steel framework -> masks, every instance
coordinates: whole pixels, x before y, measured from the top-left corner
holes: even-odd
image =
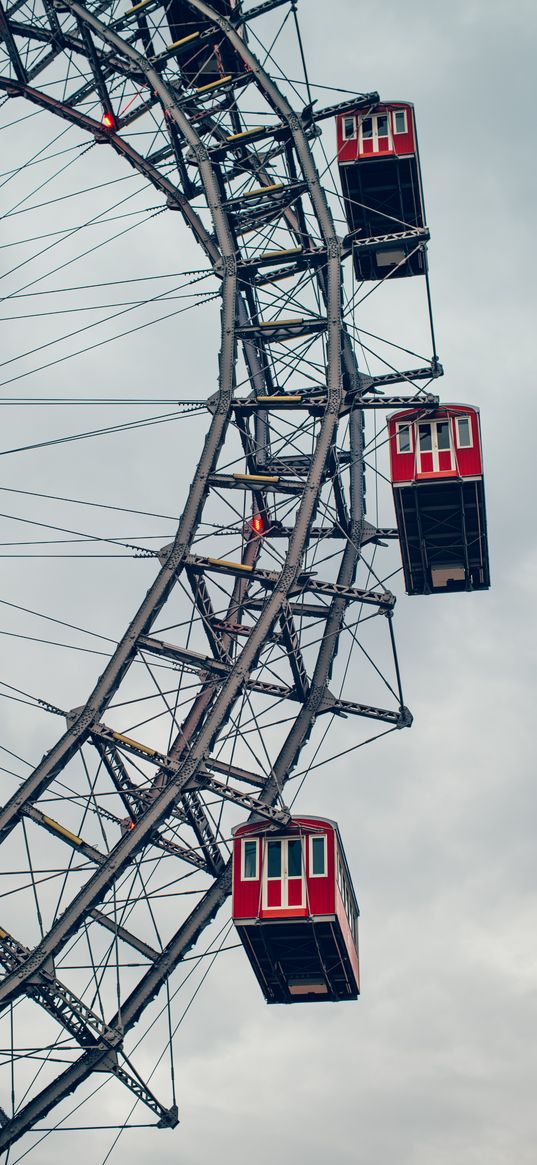
[[[154,1112],[161,1127],[177,1124],[177,1106],[162,1104],[137,1072],[126,1049],[129,1032],[207,927],[230,893],[229,826],[248,813],[262,814],[278,824],[288,820],[284,789],[320,715],[352,715],[400,729],[413,719],[403,703],[392,628],[394,597],[363,564],[362,549],[396,534],[366,521],[364,497],[364,410],[420,404],[425,410],[438,402],[427,386],[441,370],[437,362],[376,377],[361,373],[342,309],[342,266],[353,245],[340,239],[312,153],[320,123],[346,107],[375,107],[376,92],[331,107],[294,109],[248,45],[247,28],[283,0],[269,0],[242,13],[238,4],[144,0],[122,13],[116,0],[17,0],[0,10],[1,90],[61,117],[115,152],[146,179],[183,218],[208,259],[221,287],[221,334],[217,391],[208,394],[208,431],[175,537],[161,552],[158,573],[83,707],[65,711],[66,730],[0,810],[0,839],[7,864],[31,828],[38,851],[67,872],[63,897],[42,903],[42,927],[23,910],[17,934],[14,913],[0,922],[1,1007],[27,1024],[44,1012],[44,1045],[64,1037],[68,1065],[35,1081],[20,1109],[0,1112],[0,1149],[11,1145],[96,1072],[113,1075]],[[340,638],[366,634],[370,627],[385,640],[392,662],[394,700],[388,708],[330,691]],[[176,914],[155,918],[159,896],[146,873],[162,860],[189,889]],[[139,152],[130,129],[145,116],[156,128],[151,150]],[[61,822],[47,814],[47,793],[65,787],[77,795],[66,799]],[[84,947],[89,978],[68,969],[66,958]],[[140,960],[136,974],[125,968],[134,951]],[[62,99],[46,81],[64,79]],[[141,726],[133,729],[133,703]]]

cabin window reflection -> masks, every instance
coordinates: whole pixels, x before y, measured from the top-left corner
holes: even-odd
[[[412,453],[412,432],[410,424],[397,424],[397,452],[401,454],[404,453]]]
[[[387,115],[378,115],[377,120],[377,132],[379,137],[384,136],[388,136],[388,119]]]
[[[257,840],[243,840],[243,880],[256,880],[258,877],[258,844]]]
[[[432,429],[430,424],[420,424],[418,428],[419,434],[419,444],[421,452],[428,452],[432,450]]]
[[[437,441],[438,449],[442,451],[450,450],[451,446],[450,429],[450,425],[449,420],[437,422]]]
[[[326,839],[323,835],[310,838],[310,871],[312,876],[317,877],[322,877],[326,876],[327,869],[326,856]]]
[[[459,448],[471,448],[473,443],[469,416],[460,416],[456,418],[457,434],[457,443]]]
[[[289,840],[287,844],[287,851],[288,877],[300,877],[302,873],[302,844],[300,839],[295,840]]]
[[[364,138],[370,139],[373,135],[372,122],[372,118],[368,117],[363,119],[361,124],[362,136]]]
[[[277,878],[281,877],[281,841],[268,841],[267,846],[267,878]]]
[[[406,110],[398,110],[393,113],[394,127],[394,133],[399,134],[403,134],[407,132],[407,127]]]
[[[354,116],[347,116],[343,118],[343,136],[346,141],[356,137],[356,121]]]

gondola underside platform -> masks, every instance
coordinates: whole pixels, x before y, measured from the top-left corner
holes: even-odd
[[[393,490],[402,557],[406,591],[411,595],[488,589],[490,580],[483,479],[463,480],[458,478],[446,481],[416,482],[402,486],[395,486]]]
[[[362,280],[378,280],[389,274],[396,277],[424,274],[426,267],[426,248],[421,241],[429,238],[425,227],[417,165],[414,157],[398,158],[391,156],[339,166],[348,224],[352,232],[358,232],[353,257],[356,276]],[[368,245],[370,239],[379,240],[378,244]],[[413,237],[412,231],[421,232]]]
[[[337,915],[315,920],[307,918],[273,921],[255,920],[250,923],[237,924],[237,930],[264,995],[268,1003],[286,1003],[355,1000],[359,993],[359,983],[346,946]]]

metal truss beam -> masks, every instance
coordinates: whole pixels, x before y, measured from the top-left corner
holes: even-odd
[[[23,811],[25,817],[42,827],[52,836],[68,845],[76,852],[87,858],[95,864],[102,864],[106,859],[106,855],[79,837],[59,822],[45,814],[35,806],[27,804]]]
[[[98,1015],[63,984],[56,977],[50,970],[43,969],[28,983],[27,994],[49,1012],[61,1025],[65,1027],[82,1047],[94,1047],[99,1041],[108,1049],[117,1047],[122,1043],[123,1037],[122,1032],[116,1028],[111,1028]],[[23,966],[32,952],[1,927],[0,929],[0,962],[11,972],[16,973],[18,968]]]
[[[391,609],[395,603],[395,596],[386,590],[377,592],[345,585],[338,582],[331,582],[314,579],[308,574],[297,574],[288,592],[295,597],[299,593],[309,592],[330,597],[337,595],[350,602],[355,601],[377,606],[383,609]],[[249,578],[271,589],[277,587],[282,577],[278,572],[264,569],[258,569],[239,563],[219,559],[205,558],[191,553],[188,557],[188,564],[192,569],[229,575],[236,577],[247,572]]]
[[[297,633],[289,603],[286,604],[280,615],[280,624],[282,631],[282,637],[287,651],[295,685],[296,697],[303,702],[306,700],[309,688],[309,681],[301,650],[299,637]]]
[[[158,957],[158,951],[130,931],[102,912],[95,909],[90,912],[90,917],[100,925],[109,931],[118,939],[124,942],[136,950],[151,962]]]
[[[10,57],[18,79],[26,84],[27,76],[27,72],[23,65],[13,34],[11,26],[3,5],[0,0],[0,39],[5,41]]]
[[[175,803],[182,788],[194,774],[217,728],[225,718],[249,674],[267,634],[271,630],[299,572],[302,549],[316,504],[316,492],[314,488],[306,491],[300,504],[295,534],[290,543],[286,564],[232,673],[224,684],[185,763],[146,811],[141,822],[117,843],[112,860],[95,872],[33,954],[31,962],[39,965],[66,942],[82,916],[98,904],[111,883],[128,864]],[[303,136],[291,110],[240,39],[229,27],[229,38],[242,53],[253,72],[263,80],[263,87],[268,96],[279,103],[288,121],[311,193],[312,201],[328,246],[328,327],[327,408],[321,424],[316,449],[312,457],[309,478],[313,487],[318,486],[333,440],[341,399],[340,347],[341,317],[339,286],[340,275],[339,248],[333,232],[332,220]],[[77,721],[19,793],[18,813],[30,783],[33,796],[42,790],[61,762],[71,755],[110,698],[112,684],[102,679],[89,703],[82,733],[76,736]],[[162,92],[184,135],[195,145],[196,138],[161,78],[143,58],[74,0],[68,0],[67,5],[73,13],[88,21],[90,27],[132,61],[140,61],[142,69],[157,92]],[[209,162],[205,163],[199,155],[200,171],[207,189],[215,223],[226,248],[234,249],[221,211],[220,193]],[[146,633],[146,617],[133,633],[131,623],[128,648],[118,649],[103,675],[114,674],[115,688],[131,660],[138,635]],[[164,568],[167,578],[159,609],[173,585],[173,570],[183,559],[177,552],[178,534],[175,547]],[[206,474],[201,473],[191,489],[190,510],[199,513]],[[20,992],[24,984],[19,973],[17,984],[9,975],[0,989],[0,999],[6,1001]],[[213,415],[211,430],[219,420],[218,449],[224,432],[223,410]],[[193,7],[212,17],[213,10],[197,1]],[[230,349],[229,371],[233,365],[234,342]],[[232,397],[232,378],[228,377],[229,390],[228,407]],[[150,615],[152,621],[157,604],[152,602]],[[234,291],[231,305],[234,316],[236,295]],[[7,825],[5,809],[0,827]],[[234,338],[234,328],[228,326],[228,335]],[[226,338],[225,322],[222,335]]]
[[[169,206],[181,211],[183,217],[214,267],[217,275],[221,275],[221,253],[216,243],[204,226],[200,217],[192,208],[188,199],[179,188],[163,175],[118,134],[103,127],[102,123],[59,101],[50,95],[10,78],[0,77],[0,89],[14,97],[23,97],[33,104],[45,109],[91,134],[97,141],[108,144],[154,186],[165,195]]]
[[[403,706],[393,711],[345,700],[334,699],[332,703],[328,695],[320,711],[324,712],[334,712],[341,715],[355,715],[391,724],[397,728],[411,727],[413,718],[408,709]]]
[[[205,928],[215,915],[229,893],[231,882],[231,866],[228,861],[225,871],[213,885],[155,962],[153,973],[145,976],[122,1007],[119,1019],[125,1033],[133,1027],[149,1002],[155,997],[163,983],[196,942]],[[0,1151],[6,1148],[42,1119],[63,1099],[71,1094],[90,1076],[96,1071],[107,1070],[106,1061],[109,1054],[108,1048],[99,1048],[87,1051],[31,1100],[0,1129]]]
[[[236,17],[231,17],[231,23],[236,27],[243,25],[258,17],[266,14],[271,11],[284,5],[292,3],[292,0],[263,0],[265,1],[244,12],[239,10]]]
[[[362,383],[349,337],[341,318],[341,246],[306,139],[317,116],[310,110],[297,116],[233,25],[203,0],[188,0],[192,13],[213,23],[244,62],[246,73],[220,90],[230,99],[238,82],[254,83],[279,120],[275,132],[290,145],[284,155],[291,183],[296,159],[303,189],[308,191],[320,236],[324,267],[313,256],[303,264],[317,281],[321,315],[304,325],[327,337],[326,388],[313,404],[319,420],[314,453],[296,464],[299,504],[281,571],[261,571],[257,566],[261,540],[250,540],[239,564],[192,555],[190,549],[216,469],[235,399],[236,337],[243,335],[247,367],[254,392],[261,396],[272,388],[265,344],[290,337],[282,325],[265,329],[252,309],[251,287],[238,294],[240,206],[223,196],[226,173],[218,170],[218,157],[207,149],[197,132],[213,114],[200,108],[203,96],[180,97],[151,61],[76,0],[65,0],[65,7],[118,58],[118,73],[143,76],[197,165],[216,233],[210,236],[182,193],[171,184],[170,203],[180,209],[222,280],[222,336],[218,392],[198,471],[172,546],[163,555],[162,568],[85,706],[68,726],[68,730],[0,814],[0,838],[5,836],[88,738],[120,761],[119,748],[129,749],[158,768],[149,798],[137,797],[120,776],[115,786],[137,817],[34,950],[26,954],[21,964],[10,968],[0,991],[0,1001],[10,1003],[46,973],[52,959],[88,916],[145,954],[135,936],[119,931],[98,905],[147,843],[175,850],[158,829],[176,814],[186,814],[205,847],[204,869],[212,868],[214,881],[162,952],[144,949],[151,965],[110,1023],[127,1033],[214,916],[231,890],[231,869],[196,813],[203,810],[202,791],[283,826],[289,812],[275,807],[318,715],[329,710],[387,719],[403,715],[331,698],[327,690],[339,636],[350,601],[375,605],[380,613],[390,613],[395,600],[388,592],[363,590],[354,585],[360,549],[369,538],[364,513],[362,400],[357,395]],[[156,654],[176,651],[176,661],[199,672],[203,687],[166,757],[109,730],[99,722],[137,653],[146,650]],[[299,710],[268,776],[252,773],[212,757],[225,726],[245,688],[300,702]],[[318,580],[302,570],[303,553],[311,536],[320,493],[336,442],[338,422],[348,405],[350,438],[347,531],[335,582]],[[96,1070],[122,1072],[108,1049],[90,1048],[0,1130],[0,1148],[12,1143]],[[160,642],[150,633],[156,618],[185,569],[214,658]],[[165,193],[165,181],[145,158],[136,159],[119,137],[64,105],[52,110],[107,142]],[[265,645],[278,637],[287,649],[295,687],[266,683],[254,677]],[[322,620],[322,637],[311,679],[307,675],[293,619],[302,615]],[[227,616],[219,626],[207,593],[206,578],[212,572],[228,574],[233,581]],[[256,447],[250,460],[270,463],[269,401],[255,415]],[[290,189],[285,221],[307,242],[305,228]],[[245,609],[259,612],[259,619],[239,637],[245,644],[239,652],[235,630]],[[248,20],[277,5],[274,1],[250,10]],[[166,1110],[159,1123],[176,1123],[176,1110]],[[51,101],[34,91],[33,102],[52,109]],[[304,594],[317,595],[327,603],[301,603]],[[270,211],[281,217],[283,207],[270,197]],[[240,791],[229,781],[248,784],[253,792]],[[264,594],[250,596],[252,584]],[[10,92],[24,92],[19,82]],[[136,1080],[127,1084],[136,1095]],[[343,493],[338,500],[343,517]]]

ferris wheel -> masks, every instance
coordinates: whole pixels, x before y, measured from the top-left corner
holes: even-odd
[[[0,923],[4,1040],[17,1064],[18,1089],[12,1105],[0,1100],[0,1149],[8,1149],[71,1097],[88,1103],[103,1085],[127,1089],[161,1129],[178,1124],[178,1101],[159,1098],[137,1062],[138,1026],[146,1014],[163,1027],[162,1045],[172,1049],[174,982],[224,946],[231,923],[218,915],[231,894],[234,863],[237,929],[266,998],[273,1003],[357,997],[357,904],[337,827],[292,809],[297,790],[327,738],[337,756],[332,729],[344,716],[356,724],[354,748],[369,738],[409,726],[395,642],[392,547],[400,540],[406,590],[412,594],[483,588],[489,584],[478,413],[468,405],[441,406],[431,386],[443,372],[435,350],[428,284],[425,221],[413,107],[404,102],[382,102],[377,93],[355,94],[326,106],[313,99],[307,74],[299,89],[276,70],[272,51],[262,51],[265,20],[290,18],[299,61],[304,62],[295,2],[271,0],[247,7],[231,0],[142,0],[130,7],[116,0],[19,0],[0,9],[1,91],[63,120],[125,162],[183,219],[212,275],[220,302],[220,339],[204,401],[183,401],[182,411],[205,411],[207,429],[173,540],[154,552],[154,577],[133,615],[129,610],[104,668],[81,707],[58,707],[53,694],[34,703],[62,728],[38,765],[1,799],[0,866],[15,877]],[[417,275],[432,345],[428,358],[400,370],[384,348],[375,367],[376,339],[355,324],[362,302]],[[374,502],[366,511],[366,484],[386,443],[391,451],[396,525],[380,526]],[[314,921],[328,910],[314,895],[329,872],[342,907],[340,928],[322,936]],[[323,150],[323,127],[336,131],[335,190]],[[387,436],[376,424],[392,415]],[[20,1048],[34,1049],[19,1067]]]

